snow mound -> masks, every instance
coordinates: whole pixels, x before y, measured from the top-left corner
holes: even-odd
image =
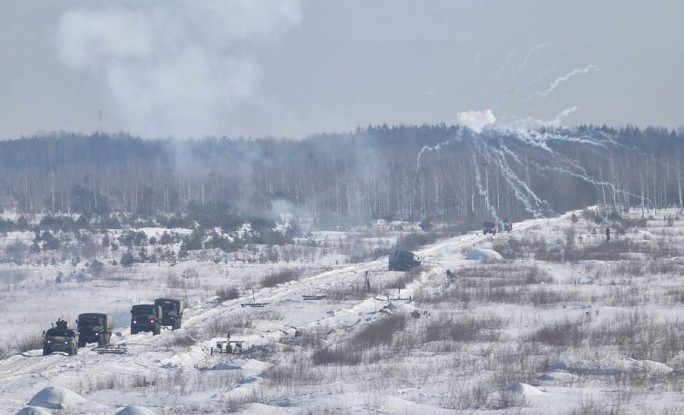
[[[24,408],[15,413],[15,415],[51,415],[51,413],[42,408],[30,406],[28,406]]]
[[[643,360],[643,361],[632,359],[625,359],[624,364],[625,370],[629,371],[640,372],[644,372],[650,374],[663,374],[661,375],[669,374],[673,372],[672,368],[662,363],[654,361],[648,360]]]
[[[119,411],[114,414],[116,415],[158,415],[157,413],[145,407],[137,406],[127,406]]]
[[[495,261],[500,261],[504,258],[497,252],[491,249],[479,248],[474,248],[466,257],[467,260]]]
[[[522,383],[516,383],[507,387],[506,390],[514,393],[523,395],[528,396],[542,395],[544,393],[535,387],[528,384]]]
[[[66,409],[76,407],[87,402],[87,400],[73,391],[59,387],[50,386],[43,389],[31,398],[27,405],[55,409]]]

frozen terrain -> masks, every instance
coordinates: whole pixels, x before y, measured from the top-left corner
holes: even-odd
[[[477,231],[444,239],[416,251],[423,265],[408,272],[387,272],[387,256],[355,264],[349,261],[350,234],[340,232],[314,233],[268,261],[256,260],[258,248],[227,259],[206,251],[176,263],[138,264],[126,268],[110,265],[113,253],[98,249],[94,256],[106,265],[95,275],[83,261],[75,264],[47,258],[0,264],[1,349],[5,352],[0,364],[0,412],[10,414],[217,414],[233,412],[249,414],[448,414],[457,413],[546,414],[674,414],[684,412],[684,333],[684,289],[681,285],[684,227],[677,210],[621,213],[592,209],[556,217],[515,223],[512,232],[486,236]],[[72,323],[80,312],[111,312],[115,318],[115,344],[127,344],[127,355],[101,355],[85,347],[74,357],[58,353],[43,357],[36,338],[59,316]],[[189,304],[180,330],[130,335],[130,306],[161,296],[184,298]],[[227,333],[244,344],[242,355],[210,354]],[[374,234],[359,236],[368,245],[384,246],[398,236],[394,229],[378,227]],[[2,244],[32,236],[9,233]],[[219,294],[235,287],[238,298]],[[367,293],[363,279],[368,271],[371,288]],[[611,227],[611,240],[606,242],[605,227]],[[164,230],[146,229],[146,233],[159,235]],[[248,303],[265,303],[265,307],[250,307]],[[304,299],[303,295],[320,296],[317,300]],[[64,281],[54,281],[61,271]],[[265,279],[276,275],[283,281]]]

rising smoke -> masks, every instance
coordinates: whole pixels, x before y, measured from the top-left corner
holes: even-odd
[[[591,72],[600,72],[600,68],[595,65],[589,65],[583,68],[578,68],[571,71],[562,76],[558,77],[548,85],[548,86],[545,90],[532,94],[529,99],[535,96],[539,96],[543,97],[547,96],[555,90],[558,86],[576,76],[582,74],[587,74]]]
[[[222,134],[228,115],[259,97],[263,72],[258,62],[248,51],[248,46],[268,41],[300,24],[302,16],[299,0],[193,0],[137,1],[129,0],[76,7],[62,14],[58,23],[56,46],[61,61],[71,70],[89,72],[106,85],[112,106],[125,120],[129,129],[141,135],[152,136],[168,135],[172,132],[183,135]]]
[[[572,106],[562,111],[549,121],[531,120],[509,124],[498,124],[487,129],[459,128],[453,138],[435,145],[423,147],[418,153],[416,163],[416,174],[421,175],[421,159],[426,157],[426,153],[432,151],[440,151],[450,146],[458,144],[462,149],[471,153],[471,166],[477,191],[481,201],[493,219],[497,221],[501,220],[497,207],[492,201],[492,191],[489,179],[494,175],[498,175],[527,212],[535,217],[545,217],[553,214],[552,206],[533,189],[527,176],[520,173],[533,171],[535,177],[543,177],[551,172],[582,181],[598,190],[607,188],[614,194],[622,194],[643,199],[643,195],[632,194],[616,188],[614,184],[596,178],[575,160],[554,149],[557,144],[579,146],[583,149],[603,157],[608,149],[617,148],[637,151],[643,155],[638,149],[619,143],[609,132],[597,131],[588,133],[578,129],[559,128],[561,119],[578,110],[578,106]],[[472,114],[481,112],[473,111],[459,114]],[[496,120],[492,112],[491,119]]]

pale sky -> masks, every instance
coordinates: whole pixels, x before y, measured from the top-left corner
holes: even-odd
[[[217,135],[299,137],[318,132],[342,132],[372,124],[458,123],[467,114],[487,114],[499,124],[538,125],[538,121],[559,125],[595,124],[681,127],[684,121],[684,1],[591,0],[546,1],[378,0],[118,0],[5,0],[0,3],[0,139],[7,139],[53,131],[93,132],[100,127],[109,132],[125,131],[146,137]]]

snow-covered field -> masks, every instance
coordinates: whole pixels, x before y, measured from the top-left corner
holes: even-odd
[[[417,251],[424,265],[410,272],[388,272],[386,256],[369,262],[349,263],[350,237],[342,232],[312,234],[308,243],[283,248],[267,262],[248,252],[229,258],[209,251],[175,263],[138,264],[127,268],[111,265],[111,251],[94,249],[104,267],[95,273],[85,259],[76,264],[47,258],[18,265],[6,261],[0,265],[0,339],[0,413],[14,414],[31,403],[39,414],[219,414],[233,412],[249,414],[449,414],[453,413],[542,414],[684,414],[684,322],[684,289],[681,285],[684,229],[678,210],[618,214],[572,212],[556,218],[530,220],[514,224],[513,232],[484,236],[477,232],[446,239]],[[81,312],[111,312],[115,320],[115,344],[126,344],[128,355],[100,355],[87,348],[74,357],[57,353],[43,357],[40,349],[27,349],[58,316],[72,322]],[[130,335],[130,306],[162,296],[184,298],[189,304],[180,330]],[[244,340],[243,355],[211,355],[210,350],[230,332],[232,340]],[[397,235],[388,229],[368,237],[367,243],[385,247]],[[290,269],[291,281],[271,285],[265,278]],[[33,236],[9,233],[2,243],[5,248],[12,241]],[[238,288],[239,298],[217,296],[217,292]],[[326,295],[322,300],[305,300],[302,295]],[[365,272],[370,276],[371,292],[365,292]],[[265,307],[242,306],[249,302],[267,303]],[[162,230],[146,229],[145,233],[158,235]],[[664,217],[677,217],[671,227]],[[605,228],[613,230],[607,243]],[[456,275],[448,280],[447,269]],[[54,282],[61,272],[64,281]]]

